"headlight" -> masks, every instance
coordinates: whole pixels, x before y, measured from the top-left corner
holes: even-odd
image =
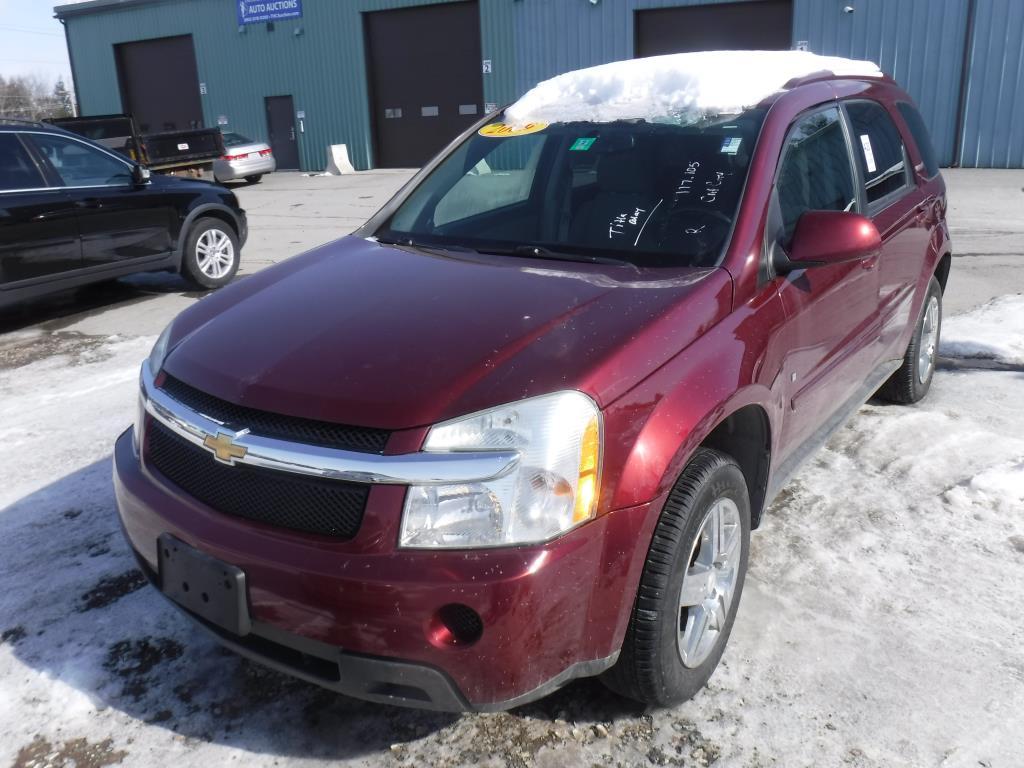
[[[565,391],[510,404],[433,426],[426,439],[424,452],[515,450],[521,454],[517,469],[502,478],[486,482],[410,487],[405,499],[399,546],[413,548],[467,548],[505,546],[541,542],[561,534],[594,516],[598,499],[602,436],[600,412],[591,399],[578,391]]]
[[[170,323],[164,330],[158,338],[152,349],[148,359],[151,372],[154,377],[158,374],[164,362],[168,352],[168,345],[173,323]]]

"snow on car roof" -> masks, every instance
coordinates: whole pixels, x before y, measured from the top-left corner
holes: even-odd
[[[710,51],[666,55],[615,62],[569,72],[539,83],[505,111],[505,121],[517,126],[532,122],[566,122],[577,121],[608,122],[621,119],[681,119],[688,122],[704,115],[735,114],[753,106],[780,90],[792,79],[819,73],[847,76],[881,77],[883,73],[874,62],[818,55],[807,51]]]

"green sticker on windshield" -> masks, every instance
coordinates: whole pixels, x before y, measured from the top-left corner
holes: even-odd
[[[568,150],[573,151],[586,151],[590,149],[595,142],[597,138],[577,138]]]

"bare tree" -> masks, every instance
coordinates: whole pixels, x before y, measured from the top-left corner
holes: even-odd
[[[18,118],[32,120],[73,115],[73,100],[61,77],[52,86],[39,76],[28,75],[6,78],[0,77],[0,118]]]

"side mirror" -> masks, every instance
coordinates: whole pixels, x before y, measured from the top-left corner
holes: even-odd
[[[866,217],[856,213],[837,211],[806,211],[798,220],[788,252],[784,254],[781,249],[776,249],[775,267],[777,272],[784,273],[800,269],[824,266],[865,259],[877,255],[881,247],[880,235],[874,223]]]
[[[134,185],[141,186],[149,183],[151,175],[150,170],[141,164],[135,164],[132,169],[132,181]]]

